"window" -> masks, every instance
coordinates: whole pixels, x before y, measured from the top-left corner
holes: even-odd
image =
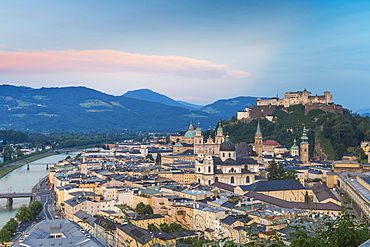
[[[250,183],[250,177],[248,175],[246,178],[246,183]]]
[[[218,177],[215,177],[215,182],[218,182],[219,181]]]
[[[233,177],[230,178],[230,183],[233,184],[235,183],[235,178]]]
[[[208,171],[210,174],[211,170],[211,166],[208,166]]]

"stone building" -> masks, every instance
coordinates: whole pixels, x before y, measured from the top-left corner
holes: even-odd
[[[303,104],[301,105],[320,104],[328,105],[332,103],[333,103],[331,93],[325,90],[324,95],[317,96],[319,95],[312,96],[312,93],[307,91],[305,88],[303,91],[292,92],[288,92],[284,94],[284,98],[282,99],[275,97],[270,99],[262,100],[261,99],[257,100],[257,105],[259,106],[276,105],[274,106],[283,105],[284,107],[288,107],[294,105]]]
[[[240,185],[244,185],[254,183],[256,174],[255,169],[259,170],[258,169],[258,165],[255,160],[249,157],[238,157],[236,154],[236,149],[234,144],[230,141],[228,136],[226,136],[226,140],[220,145],[219,154],[218,156],[214,156],[211,154],[206,154],[200,153],[195,161],[195,172],[196,182],[202,184],[212,184],[215,182],[221,182],[235,186]]]

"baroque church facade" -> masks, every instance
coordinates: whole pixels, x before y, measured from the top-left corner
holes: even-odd
[[[217,136],[221,137],[222,129],[219,125],[215,139],[215,142],[223,140],[217,151],[215,150],[199,149],[198,155],[195,161],[195,175],[197,183],[207,185],[217,182],[221,182],[235,186],[244,185],[248,185],[254,183],[259,170],[259,165],[254,158],[241,155],[237,155],[237,151],[235,145],[229,140],[229,136],[226,136],[226,139],[216,139]],[[256,133],[256,138],[262,138],[262,135]],[[262,141],[259,145],[258,148],[262,150]],[[258,126],[257,133],[259,130],[259,124]]]

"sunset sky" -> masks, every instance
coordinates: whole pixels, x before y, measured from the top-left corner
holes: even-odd
[[[282,96],[286,92],[306,89],[314,94],[321,94],[328,89],[334,96],[334,102],[353,110],[370,107],[368,96],[370,89],[370,1],[321,1],[307,0],[303,1],[224,0],[174,0],[96,1],[92,0],[56,1],[27,0],[10,1],[0,0],[0,84],[24,85],[36,88],[46,87],[85,86],[118,96],[130,90],[148,88],[176,99],[198,104],[207,104],[219,99],[241,96]]]

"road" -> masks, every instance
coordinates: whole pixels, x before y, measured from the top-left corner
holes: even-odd
[[[37,200],[41,202],[43,206],[43,209],[39,216],[39,218],[51,219],[55,219],[56,214],[54,208],[55,197],[54,196],[47,183],[47,180],[45,180],[41,182],[39,186],[36,190],[35,200]]]

